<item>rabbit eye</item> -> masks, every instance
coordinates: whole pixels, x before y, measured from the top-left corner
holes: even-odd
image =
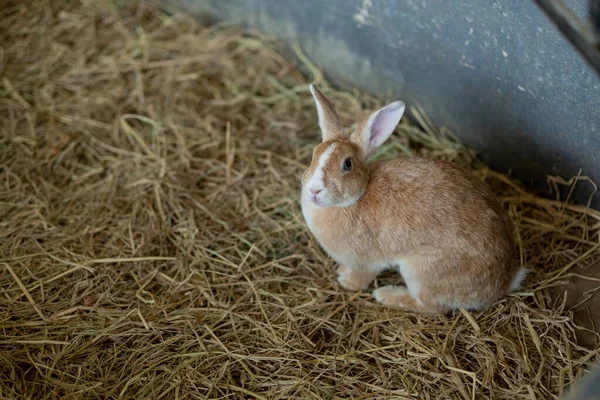
[[[350,171],[352,168],[352,159],[350,158],[346,158],[348,159],[345,159],[343,166],[344,171]]]

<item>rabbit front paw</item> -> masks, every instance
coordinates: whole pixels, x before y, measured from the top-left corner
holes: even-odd
[[[399,286],[387,285],[374,290],[372,294],[376,301],[382,305],[407,311],[431,314],[442,314],[448,311],[443,307],[430,304],[424,304],[410,294],[408,290],[405,286]]]
[[[348,290],[355,291],[366,290],[374,278],[373,275],[364,270],[340,266],[338,269],[338,275],[337,280],[340,285],[344,288]]]

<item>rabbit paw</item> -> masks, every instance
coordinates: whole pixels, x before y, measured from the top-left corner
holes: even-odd
[[[372,294],[377,302],[383,305],[407,311],[431,314],[445,313],[444,309],[438,307],[425,305],[423,304],[411,295],[405,286],[399,286],[387,285],[374,290]]]
[[[338,270],[338,276],[337,280],[340,285],[344,288],[348,290],[355,291],[366,290],[373,279],[369,273],[359,270],[346,267],[340,267]]]
[[[406,287],[402,286],[397,286],[387,285],[374,290],[372,294],[377,302],[384,305],[402,309],[412,311],[416,311],[418,304],[416,300],[411,296]]]

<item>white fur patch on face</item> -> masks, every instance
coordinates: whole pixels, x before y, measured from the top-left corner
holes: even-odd
[[[310,189],[319,190],[325,190],[324,178],[324,174],[323,170],[331,156],[336,147],[336,143],[331,143],[328,147],[320,156],[317,165],[313,174],[309,180],[306,185],[307,194],[310,195]]]

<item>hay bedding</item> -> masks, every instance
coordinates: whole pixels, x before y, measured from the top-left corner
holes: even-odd
[[[0,161],[0,398],[258,398],[337,398],[513,399],[554,398],[593,361],[596,353],[576,346],[570,312],[550,300],[546,288],[565,280],[571,267],[599,257],[600,212],[527,194],[515,180],[485,168],[447,132],[435,130],[422,113],[412,110],[421,128],[403,123],[378,157],[421,155],[450,159],[468,165],[494,188],[516,221],[521,260],[535,268],[524,290],[484,312],[460,313],[447,317],[425,317],[379,307],[367,294],[342,291],[333,277],[334,265],[306,231],[297,203],[300,175],[318,138],[315,113],[305,77],[274,50],[277,44],[255,34],[221,26],[201,27],[184,15],[168,15],[144,4],[61,0],[5,1],[1,10]],[[330,89],[307,59],[304,66],[339,107],[343,121],[351,124],[362,111],[382,105],[377,99]],[[399,279],[390,274],[379,281]]]

